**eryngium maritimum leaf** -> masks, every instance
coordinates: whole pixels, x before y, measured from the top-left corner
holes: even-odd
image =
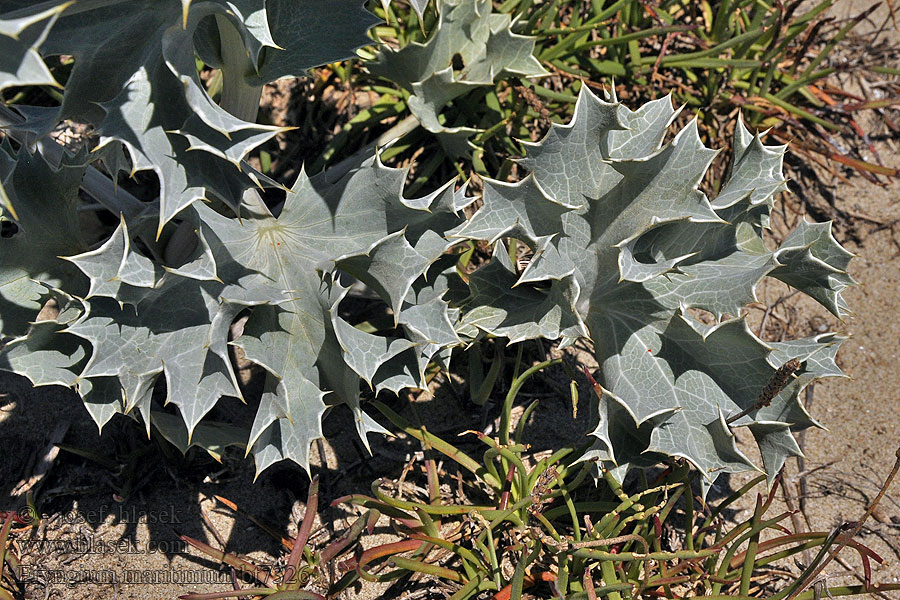
[[[473,292],[461,318],[461,333],[474,338],[477,330],[518,340],[558,334],[566,344],[580,336],[579,326],[593,342],[604,393],[593,455],[618,475],[663,455],[687,458],[711,480],[719,473],[753,468],[748,459],[738,451],[726,419],[756,405],[758,395],[781,364],[797,356],[803,366],[770,405],[753,410],[733,425],[750,427],[761,448],[765,468],[771,476],[797,448],[787,440],[792,432],[815,425],[798,400],[801,389],[818,377],[841,375],[832,358],[842,339],[832,336],[781,344],[766,344],[750,332],[740,315],[743,307],[756,299],[756,285],[768,274],[797,287],[840,317],[848,310],[840,292],[854,282],[846,271],[851,255],[832,238],[829,225],[803,223],[774,251],[767,250],[762,237],[776,193],[786,189],[782,168],[783,147],[766,146],[738,122],[731,170],[718,197],[710,201],[697,187],[716,153],[702,145],[693,120],[667,143],[662,143],[676,113],[668,96],[631,111],[614,100],[602,101],[583,86],[572,122],[553,126],[542,142],[528,144],[528,157],[520,161],[531,173],[515,185],[486,180],[482,208],[453,235],[495,241],[508,236],[525,242],[535,254],[524,271],[516,275],[502,249],[470,279]],[[713,326],[696,321],[688,309],[702,309],[716,317]],[[568,319],[569,329],[546,326],[553,311]],[[531,296],[530,311],[497,312]]]
[[[6,40],[5,64],[0,64],[0,90],[4,85],[41,84],[57,85],[43,65],[40,54],[73,56],[75,65],[65,87],[63,102],[54,115],[46,113],[35,135],[46,134],[63,118],[93,125],[104,143],[122,141],[129,154],[135,171],[154,170],[160,182],[160,229],[195,200],[218,198],[238,209],[244,191],[262,185],[264,178],[242,161],[249,152],[278,133],[282,128],[258,124],[228,113],[211,99],[196,70],[196,53],[218,68],[238,70],[252,87],[287,76],[302,76],[313,67],[353,56],[355,49],[369,42],[365,32],[378,21],[361,0],[208,0],[94,0],[88,2],[48,1],[39,14],[22,2],[0,2],[0,43]],[[251,66],[222,64],[215,18],[223,18],[244,45]]]
[[[376,60],[368,64],[369,70],[401,85],[412,93],[408,101],[409,109],[426,129],[436,134],[450,154],[463,154],[466,150],[466,139],[477,130],[467,127],[447,127],[440,122],[439,113],[451,100],[480,86],[492,85],[496,79],[504,75],[535,76],[548,74],[533,54],[535,39],[512,33],[510,16],[502,13],[493,13],[490,0],[438,0],[439,17],[436,30],[425,43],[414,42],[398,50],[383,46]],[[413,7],[420,16],[425,2],[413,2]]]

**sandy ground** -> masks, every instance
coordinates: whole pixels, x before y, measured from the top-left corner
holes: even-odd
[[[27,598],[98,598],[147,599],[173,598],[190,590],[212,592],[231,588],[215,561],[185,547],[178,532],[215,544],[215,539],[203,522],[205,516],[232,551],[268,561],[279,554],[279,544],[243,517],[236,519],[211,498],[218,493],[272,523],[280,531],[295,533],[309,484],[306,475],[291,465],[272,467],[253,484],[253,462],[228,453],[223,465],[193,454],[186,459],[168,458],[156,443],[147,451],[139,428],[125,419],[115,421],[100,438],[76,396],[64,389],[32,389],[24,379],[4,374],[0,376],[0,508],[18,508],[24,500],[10,494],[39,467],[56,423],[69,422],[64,443],[104,455],[119,465],[119,469],[102,468],[65,450],[59,453],[40,488],[41,511],[48,513],[43,532],[50,543],[22,543],[23,563],[29,570]],[[791,299],[770,317],[769,329],[790,321],[798,335],[808,335],[823,325],[852,334],[838,357],[849,378],[816,384],[810,412],[830,430],[809,430],[804,439],[805,462],[802,468],[791,462],[788,471],[796,484],[799,471],[810,471],[803,489],[793,488],[796,501],[802,493],[811,530],[828,530],[843,521],[859,518],[893,464],[900,441],[900,349],[900,245],[892,228],[879,226],[897,220],[900,183],[878,188],[857,177],[834,185],[834,206],[871,218],[854,224],[862,242],[841,239],[858,256],[850,270],[860,284],[845,295],[855,314],[844,323],[837,323],[812,303]],[[374,458],[366,458],[346,434],[350,424],[347,414],[338,413],[326,420],[326,455],[320,507],[343,494],[367,491],[367,483],[380,475],[395,479],[419,447],[405,439],[372,439]],[[897,483],[866,528],[861,540],[887,559],[888,565],[874,569],[873,581],[900,582],[900,487]],[[478,415],[464,416],[450,398],[441,403],[423,399],[415,411],[437,431],[446,426],[447,415],[454,415],[453,430],[480,426]],[[313,539],[317,543],[352,523],[353,513],[341,507],[323,508]],[[534,419],[576,436],[585,430],[584,417],[573,423],[568,411],[558,406],[544,408]],[[848,552],[849,570],[835,562],[827,571],[830,585],[861,572]],[[114,495],[129,478],[139,485],[125,503],[117,502]],[[773,302],[784,290],[773,284],[760,289],[762,302]],[[353,598],[376,598],[384,588],[371,585]],[[882,156],[889,165],[900,167],[898,154],[885,147]],[[837,10],[851,12],[869,2],[839,3]],[[380,528],[365,546],[388,539]],[[549,439],[533,439],[537,451],[549,447]],[[104,581],[114,573],[119,582],[113,585]],[[762,315],[750,313],[751,322]]]
[[[878,188],[856,177],[849,182],[834,181],[834,207],[869,218],[854,225],[862,243],[841,239],[845,246],[860,256],[851,263],[851,273],[860,285],[849,290],[845,296],[855,314],[839,324],[806,299],[796,304],[800,321],[806,320],[805,336],[812,334],[824,324],[830,329],[850,334],[839,355],[839,365],[850,377],[846,379],[832,379],[816,384],[813,395],[807,398],[812,415],[829,429],[807,431],[802,442],[806,458],[800,470],[814,470],[802,490],[794,488],[795,497],[806,493],[805,512],[811,530],[827,531],[842,522],[860,519],[900,454],[900,346],[900,248],[896,226],[900,196],[900,182]],[[873,581],[900,583],[900,482],[896,482],[866,526],[861,540],[886,559],[886,565],[873,569]],[[900,37],[888,17],[888,6],[885,2],[858,31],[864,35],[887,23],[878,39],[896,46]],[[838,581],[857,583],[862,570],[855,555],[847,552],[844,556],[852,569],[833,563],[826,571],[829,586]],[[838,2],[832,13],[841,18],[855,15],[875,3],[868,0]],[[892,142],[879,144],[881,158],[887,166],[900,167],[900,159]],[[838,86],[859,92],[858,82],[848,75],[837,76]],[[871,114],[861,122],[863,128],[872,127]],[[789,463],[788,473],[795,477],[799,468]],[[807,191],[795,189],[801,197]]]

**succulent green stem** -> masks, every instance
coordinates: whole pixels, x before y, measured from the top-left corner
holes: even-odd
[[[453,570],[435,565],[400,557],[392,557],[391,562],[398,568],[410,571],[418,572],[435,577],[452,581],[463,584],[468,583],[462,575]]]
[[[713,548],[695,551],[690,551],[684,550],[669,552],[655,552],[645,553],[629,552],[615,553],[586,548],[575,550],[574,556],[603,561],[610,562],[654,561],[681,560],[696,559],[718,554],[721,550]]]
[[[752,519],[751,526],[754,532],[749,541],[741,574],[740,590],[740,594],[745,595],[749,595],[751,579],[756,561],[760,533],[759,526],[763,510],[762,507],[762,498],[758,494],[756,505]]]
[[[508,445],[510,437],[509,429],[512,406],[514,400],[520,389],[529,378],[539,371],[550,366],[561,363],[563,359],[552,359],[538,364],[531,367],[524,372],[513,381],[504,402],[501,418],[499,434],[501,445]]]
[[[462,467],[482,478],[487,483],[493,487],[498,488],[502,486],[502,481],[496,478],[485,470],[483,466],[455,447],[437,436],[424,429],[414,428],[399,415],[383,404],[376,401],[371,404],[386,418],[409,435],[422,442],[429,444],[431,448],[438,451],[459,463]]]

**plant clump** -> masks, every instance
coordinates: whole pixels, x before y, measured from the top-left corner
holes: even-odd
[[[696,120],[666,139],[677,112],[668,96],[630,110],[612,94],[602,100],[583,87],[570,123],[552,126],[543,141],[525,144],[525,178],[514,183],[485,178],[482,192],[450,180],[418,198],[405,192],[406,170],[385,167],[376,149],[311,177],[303,170],[280,200],[267,200],[260,190],[280,186],[247,164],[247,154],[281,130],[254,122],[261,84],[351,55],[375,19],[354,0],[304,3],[297,11],[287,1],[236,3],[108,0],[87,4],[0,2],[3,41],[17,51],[4,58],[2,88],[32,84],[58,85],[41,57],[74,56],[59,105],[4,108],[11,124],[0,148],[3,220],[15,225],[0,241],[0,335],[11,338],[0,350],[0,368],[27,376],[36,385],[73,386],[100,429],[117,414],[130,415],[182,448],[242,445],[254,457],[258,472],[283,459],[309,468],[309,450],[329,406],[349,406],[361,439],[384,430],[361,406],[361,387],[378,393],[425,387],[429,365],[449,365],[453,353],[488,338],[561,340],[564,346],[584,338],[593,342],[603,394],[595,416],[597,443],[588,455],[621,480],[630,468],[653,465],[666,456],[687,458],[710,483],[719,473],[755,468],[736,446],[732,427],[749,427],[771,478],[798,449],[791,433],[816,425],[797,399],[801,390],[818,378],[841,374],[834,361],[841,337],[831,334],[770,344],[753,336],[740,315],[762,277],[773,277],[792,285],[842,317],[850,254],[835,241],[827,224],[804,223],[773,251],[762,241],[777,194],[785,189],[781,147],[767,146],[740,123],[735,128],[731,169],[715,199],[697,189],[715,154],[700,141]],[[509,18],[488,13],[491,4],[444,3],[433,41],[414,50],[385,51],[378,65],[418,97],[415,115],[427,128],[469,75],[479,84],[502,72],[539,75],[530,40],[511,32]],[[229,351],[234,346],[266,372],[253,423],[241,423],[242,437],[210,418],[216,408],[243,396]],[[90,123],[100,137],[95,152],[63,152],[43,137],[62,119]],[[390,316],[390,325],[373,331],[343,312],[352,281],[364,285]],[[145,202],[116,187],[121,172],[155,172],[159,198]],[[460,274],[458,246],[475,240],[493,245],[493,256],[472,274]],[[800,362],[795,374],[766,405],[758,405],[758,392],[791,359]],[[214,103],[198,74],[198,60],[223,72],[221,104]],[[79,216],[85,209],[111,217],[99,243],[92,243]],[[534,255],[521,269],[509,257],[521,243]],[[472,40],[488,39],[484,54],[473,53]],[[709,312],[711,325],[694,318],[695,309]],[[440,68],[459,54],[465,64]],[[98,158],[112,180],[93,168]],[[85,207],[82,189],[97,200]],[[480,203],[468,221],[462,213]]]

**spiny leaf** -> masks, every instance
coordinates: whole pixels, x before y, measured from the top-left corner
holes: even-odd
[[[841,296],[841,292],[856,282],[846,271],[854,254],[844,249],[834,238],[831,231],[831,223],[809,223],[804,220],[784,241],[775,255],[775,259],[782,265],[772,271],[771,275],[800,290],[817,300],[837,317],[842,318],[849,313],[849,308]]]
[[[242,428],[226,423],[205,422],[198,425],[191,436],[189,435],[183,420],[178,416],[154,410],[151,414],[151,423],[158,432],[167,440],[178,448],[182,453],[186,453],[192,447],[201,448],[220,463],[226,447],[230,446],[241,445],[239,441],[245,432]]]
[[[309,451],[328,406],[347,405],[364,444],[368,433],[386,431],[359,406],[362,379],[376,391],[422,386],[428,362],[447,363],[451,346],[496,334],[517,341],[534,338],[593,339],[602,385],[594,457],[618,476],[668,455],[688,457],[706,476],[749,468],[729,426],[750,427],[770,474],[797,450],[791,432],[817,425],[798,400],[801,389],[817,378],[841,374],[834,357],[842,338],[831,334],[767,345],[750,333],[740,315],[762,277],[773,275],[807,293],[840,317],[848,311],[840,293],[854,282],[846,272],[851,256],[836,243],[827,226],[804,224],[773,253],[761,239],[777,194],[785,189],[781,147],[768,147],[739,123],[731,169],[718,197],[710,200],[697,188],[715,154],[701,143],[695,121],[663,143],[676,113],[667,97],[631,111],[610,96],[600,101],[584,87],[571,124],[553,127],[543,141],[528,145],[527,177],[514,184],[486,180],[482,208],[464,225],[458,212],[474,199],[451,183],[422,198],[403,198],[405,171],[385,168],[376,157],[338,175],[300,176],[275,215],[261,202],[256,187],[275,184],[242,162],[247,153],[280,130],[249,122],[255,86],[352,53],[373,21],[359,0],[203,0],[93,0],[70,6],[51,0],[37,10],[21,0],[0,2],[1,24],[26,23],[19,36],[0,32],[28,72],[45,78],[36,52],[75,56],[61,107],[22,107],[26,149],[64,118],[94,125],[100,136],[100,154],[113,172],[153,170],[160,181],[160,200],[148,205],[158,218],[128,215],[102,244],[90,249],[78,239],[75,204],[86,157],[66,157],[59,171],[4,142],[0,157],[4,219],[14,218],[19,231],[0,241],[0,331],[13,337],[0,352],[0,367],[27,375],[37,384],[76,385],[99,428],[119,412],[139,415],[184,451],[197,444],[216,454],[237,435],[204,420],[223,395],[241,396],[229,355],[230,343],[266,370],[263,397],[249,434],[241,441],[254,456],[258,471],[287,458],[309,469]],[[409,89],[411,112],[453,152],[463,152],[470,128],[445,129],[438,114],[449,101],[503,73],[527,76],[545,74],[532,54],[533,40],[511,33],[509,17],[492,13],[490,0],[443,0],[437,30],[428,42],[383,52],[370,68]],[[394,329],[376,334],[358,328],[342,308],[350,275],[376,293],[393,318]],[[213,103],[196,71],[195,54],[242,85],[237,117]],[[495,245],[493,259],[462,281],[449,250],[455,240],[484,239]],[[757,403],[757,395],[781,366],[794,358],[803,364],[767,406]],[[534,255],[523,270],[514,266],[503,243],[508,237],[527,243]],[[178,416],[153,405],[152,392],[161,374]],[[240,338],[229,342],[233,324],[242,312],[249,315]],[[61,312],[29,324],[51,299]],[[148,223],[159,238],[146,243]],[[0,73],[18,73],[2,62]],[[701,323],[697,308],[712,315]]]
[[[115,377],[104,377],[106,378],[80,379],[77,384],[77,392],[84,402],[85,406],[98,428],[98,433],[102,433],[103,428],[115,415],[124,413],[124,400],[121,386]]]
[[[0,18],[0,91],[14,86],[45,85],[60,87],[45,64],[39,52],[42,43],[59,15],[72,2],[67,2],[42,10],[35,6],[15,18]]]
[[[514,287],[517,278],[505,250],[498,247],[495,251],[491,262],[470,277],[471,296],[466,300],[466,310],[457,328],[460,334],[472,338],[478,337],[481,331],[509,338],[511,342],[537,338],[555,339],[561,337],[578,337],[586,335],[587,331],[575,307],[577,296],[577,285],[571,276],[552,281],[549,291],[533,289],[527,286]]]
[[[53,170],[40,154],[30,154],[23,148],[15,155],[5,143],[0,149],[0,177],[17,217],[15,221],[18,231],[9,238],[0,238],[0,330],[6,336],[20,336],[26,333],[29,321],[34,319],[43,305],[48,287],[65,289],[73,294],[84,294],[87,282],[74,266],[57,257],[86,250],[77,217],[78,191],[84,171],[78,158],[66,156],[60,169]]]
[[[256,466],[256,477],[271,465],[282,460],[291,460],[309,472],[309,452],[312,441],[322,436],[321,420],[326,408],[322,400],[325,395],[316,385],[308,380],[302,380],[300,389],[289,395],[270,387],[284,385],[273,378],[269,378],[253,427],[248,448],[248,452],[252,449]],[[286,404],[285,409],[280,408]]]
[[[237,222],[221,218],[215,232],[207,222],[201,222],[201,230],[216,260],[218,280],[205,281],[173,274],[153,288],[135,286],[121,281],[112,298],[99,295],[86,302],[87,313],[67,330],[93,344],[93,353],[81,376],[86,378],[117,376],[124,391],[126,413],[138,406],[146,416],[150,408],[150,392],[157,377],[164,373],[167,385],[167,400],[178,406],[187,427],[188,435],[222,395],[240,396],[227,348],[228,332],[232,321],[244,307],[282,301],[281,289],[270,286],[266,278],[241,264],[237,258],[247,249],[242,246],[242,226]],[[90,262],[84,256],[71,259],[90,276],[121,268],[121,254],[106,252],[93,256]],[[208,214],[210,209],[199,207]]]
[[[455,155],[467,152],[466,139],[477,130],[466,127],[444,127],[439,118],[439,113],[451,100],[480,86],[490,85],[504,73],[525,76],[543,75],[548,74],[533,55],[534,39],[511,32],[509,15],[493,13],[490,0],[442,0],[438,3],[439,17],[436,30],[430,39],[423,44],[415,42],[399,50],[381,47],[377,60],[367,65],[372,73],[386,77],[408,89],[412,94],[408,101],[410,110],[427,130],[437,134],[447,150]],[[413,6],[421,16],[421,8]]]
[[[417,338],[392,341],[356,331],[337,314],[345,289],[329,274],[341,267],[370,284],[394,312],[396,321],[418,336],[420,332],[439,332],[442,324],[433,318],[436,311],[446,310],[446,303],[429,311],[406,310],[416,303],[403,304],[413,285],[451,244],[443,234],[460,223],[455,213],[463,202],[449,185],[422,199],[403,199],[404,170],[386,168],[374,157],[335,182],[327,172],[310,178],[301,172],[278,217],[256,216],[244,219],[241,260],[250,268],[266,275],[269,286],[286,291],[287,301],[255,310],[235,344],[243,349],[246,357],[269,371],[267,418],[254,424],[254,435],[263,436],[264,426],[271,429],[264,442],[255,442],[254,452],[270,448],[258,464],[267,465],[272,457],[306,457],[307,449],[277,444],[310,444],[318,432],[308,429],[305,438],[294,424],[294,410],[299,407],[306,422],[324,409],[323,399],[308,390],[329,391],[328,403],[346,403],[355,414],[359,436],[365,441],[368,432],[379,429],[359,408],[360,376],[376,388],[399,390],[402,386],[419,384],[424,364],[442,347],[457,340],[445,333],[428,340]],[[397,349],[389,355],[365,350],[360,344],[384,343]],[[218,221],[227,219],[204,210],[203,219],[219,229]]]
[[[370,27],[379,21],[374,15],[364,9],[365,2],[360,0],[306,0],[300,4],[292,0],[265,0],[266,19],[277,47],[269,46],[264,50],[255,82],[260,84],[287,77],[304,76],[313,67],[355,57],[354,50],[371,42],[365,34]]]
[[[431,1],[432,0],[409,0],[409,2],[419,19],[420,23],[422,22],[423,14],[425,10]],[[384,11],[387,12],[389,8],[391,0],[381,0]]]
[[[319,0],[297,4],[283,0],[215,0],[204,2],[181,2],[177,0],[99,0],[71,7],[61,1],[47,11],[46,18],[61,14],[40,45],[43,53],[73,55],[76,63],[67,83],[63,103],[56,114],[45,114],[43,134],[64,118],[94,124],[104,144],[116,139],[126,145],[135,171],[153,170],[161,182],[159,229],[195,200],[219,198],[237,211],[244,191],[269,182],[242,162],[247,153],[283,129],[242,120],[216,105],[206,92],[195,68],[195,39],[205,57],[214,52],[208,25],[219,16],[236,28],[258,70],[245,76],[256,85],[286,76],[301,75],[314,66],[350,56],[352,50],[366,43],[365,32],[376,19],[362,8],[361,0]],[[21,9],[8,15],[22,21],[29,10]],[[225,65],[217,64],[228,69],[241,69],[241,65]]]
[[[41,320],[31,325],[27,335],[12,340],[0,350],[0,367],[27,377],[35,386],[48,385],[72,386],[76,383],[78,367],[83,364],[87,353],[86,346],[75,337],[64,335],[65,325],[55,320]]]
[[[16,86],[37,85],[60,86],[44,62],[39,51],[40,47],[60,13],[68,6],[70,2],[41,10],[37,6],[14,18],[0,18],[0,91]],[[17,214],[0,182],[0,207],[4,208],[15,218]]]
[[[804,361],[802,370],[769,405],[756,408],[734,425],[755,427],[767,469],[779,466],[794,449],[784,438],[785,433],[816,425],[797,400],[801,389],[816,378],[840,374],[832,358],[841,340],[832,336],[777,346],[762,343],[736,317],[746,303],[754,300],[757,283],[768,274],[793,284],[839,315],[846,309],[839,293],[853,281],[845,272],[851,255],[834,242],[827,225],[803,225],[773,253],[761,242],[775,194],[786,188],[781,169],[784,147],[766,147],[740,124],[736,132],[736,155],[719,197],[710,201],[697,188],[715,153],[701,144],[694,121],[663,146],[664,135],[675,113],[668,98],[648,104],[633,112],[612,101],[599,100],[584,87],[571,124],[553,127],[543,141],[528,145],[530,156],[520,162],[532,172],[516,185],[485,181],[484,206],[456,235],[494,241],[506,236],[523,240],[536,254],[517,280],[501,254],[470,276],[474,301],[462,308],[461,325],[475,320],[484,332],[523,340],[545,334],[538,319],[519,309],[515,328],[480,316],[507,303],[510,296],[540,295],[546,311],[573,312],[593,341],[605,392],[596,436],[602,441],[593,454],[619,475],[650,457],[666,455],[686,457],[711,479],[717,472],[744,470],[752,465],[737,449],[725,419],[755,406],[758,395],[781,364],[795,356]],[[710,311],[717,322],[706,326],[688,313],[690,307]],[[561,332],[565,344],[579,337],[578,332]],[[568,293],[553,292],[568,280]]]

